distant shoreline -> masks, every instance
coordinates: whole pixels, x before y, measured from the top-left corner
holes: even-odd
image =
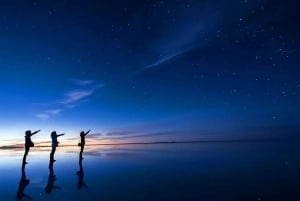
[[[237,139],[235,140],[202,140],[182,141],[167,141],[147,142],[133,142],[113,143],[98,143],[88,144],[84,145],[87,147],[92,146],[109,146],[116,145],[114,146],[129,145],[146,145],[165,144],[192,144],[211,143],[238,143],[257,142],[278,142],[293,141],[296,139],[285,139],[287,140],[279,139],[246,139],[240,140],[242,139]],[[6,145],[4,146],[0,146],[0,150],[16,149],[20,149],[24,148],[24,146]],[[50,145],[37,145],[34,147],[39,148],[46,148],[51,147],[51,143]],[[63,145],[63,144],[58,147],[77,147],[77,145]],[[298,138],[296,141],[300,141]]]

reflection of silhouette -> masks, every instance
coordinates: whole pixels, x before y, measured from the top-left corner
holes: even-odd
[[[56,150],[56,146],[57,147],[59,143],[57,139],[58,137],[63,135],[65,134],[57,134],[56,131],[54,131],[51,133],[52,145],[52,150],[50,154],[50,161],[52,162],[56,161],[54,159],[54,154]]]
[[[26,159],[27,156],[30,149],[30,147],[34,147],[34,143],[31,140],[31,136],[39,132],[41,130],[36,131],[32,133],[31,134],[31,130],[27,130],[25,133],[25,152],[23,158],[23,164],[27,164]]]
[[[82,163],[83,158],[82,156],[85,144],[85,137],[90,131],[89,129],[87,132],[81,131],[80,136],[81,140],[79,144],[78,142],[78,146],[80,146],[79,161],[79,167],[80,167],[79,171],[76,172],[78,173],[76,173],[78,177],[78,186],[77,184],[78,189],[83,189],[81,188],[86,187],[87,189],[87,185],[84,182],[84,173]]]
[[[81,147],[80,152],[80,156],[82,159],[82,154],[84,149],[85,143],[85,137],[90,131],[89,129],[86,133],[83,131],[81,131],[80,135],[81,139],[80,143],[77,143],[79,144],[77,145]]]
[[[25,165],[25,163],[23,163],[22,166],[22,173],[21,180],[20,180],[18,189],[16,198],[17,200],[21,200],[24,197],[28,199],[32,200],[32,197],[28,195],[25,194],[24,191],[26,187],[30,182],[30,180],[26,178]]]
[[[78,186],[77,184],[78,189],[82,189],[84,187],[88,188],[86,187],[88,187],[84,182],[84,172],[82,164],[83,157],[82,159],[82,153],[80,153],[79,156],[79,164],[80,170],[76,173],[78,177]]]
[[[53,165],[54,161],[50,161],[49,164],[49,173],[47,186],[45,187],[45,191],[48,195],[49,194],[52,192],[52,189],[61,189],[61,187],[57,186],[54,185],[54,183],[56,180],[56,175],[54,173]]]

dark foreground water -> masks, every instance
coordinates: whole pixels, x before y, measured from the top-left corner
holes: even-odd
[[[0,169],[0,201],[16,200],[18,191],[20,199],[70,201],[93,200],[110,201],[141,201],[146,200],[157,201],[161,200],[200,201],[271,200],[300,200],[300,148],[299,143],[276,143],[272,142],[264,143],[260,142],[236,143],[214,143],[180,144],[136,145],[86,147],[83,160],[79,164],[78,147],[70,148],[58,147],[55,154],[56,162],[49,169],[49,150],[32,149],[28,156],[28,163],[22,173],[21,163],[22,153],[11,150],[1,150]]]

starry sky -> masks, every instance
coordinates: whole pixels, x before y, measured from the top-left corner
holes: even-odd
[[[71,138],[79,135],[79,131],[90,129],[99,139],[156,140],[238,139],[293,138],[299,133],[300,95],[299,42],[300,34],[298,4],[296,0],[151,0],[103,0],[17,1],[1,0],[0,5],[0,114],[1,130],[0,139],[23,139],[24,131],[28,129],[43,131],[36,137],[48,139],[52,129]]]

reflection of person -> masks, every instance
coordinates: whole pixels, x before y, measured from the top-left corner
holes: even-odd
[[[56,146],[57,147],[59,143],[57,139],[59,137],[65,134],[57,134],[56,131],[54,131],[51,133],[52,145],[52,150],[50,154],[50,161],[54,161],[52,162],[56,161],[54,159],[54,154],[56,150]]]
[[[81,148],[80,153],[81,158],[82,156],[83,151],[85,144],[85,137],[90,131],[89,129],[86,133],[83,131],[82,130],[80,134],[81,140],[79,144],[78,142],[78,146],[82,147]]]
[[[53,161],[50,161],[49,164],[49,173],[47,186],[45,187],[45,191],[48,195],[49,194],[52,192],[52,189],[61,189],[61,187],[57,186],[54,185],[54,183],[56,180],[56,175],[54,173],[53,165]]]
[[[88,187],[84,182],[84,173],[82,163],[83,158],[82,157],[80,153],[79,158],[79,164],[80,170],[76,173],[78,177],[78,183],[77,185],[78,189],[82,189],[84,187],[88,188],[86,187]]]
[[[30,149],[30,147],[34,147],[34,144],[31,140],[31,136],[41,131],[39,130],[32,133],[31,130],[27,130],[25,133],[25,152],[23,158],[23,164],[27,164],[26,159],[27,156]]]
[[[17,200],[21,200],[24,197],[28,199],[32,200],[32,197],[28,195],[25,194],[24,191],[26,187],[30,182],[30,180],[26,178],[25,168],[25,164],[23,164],[22,167],[22,173],[21,180],[20,180],[18,189],[16,198]]]

